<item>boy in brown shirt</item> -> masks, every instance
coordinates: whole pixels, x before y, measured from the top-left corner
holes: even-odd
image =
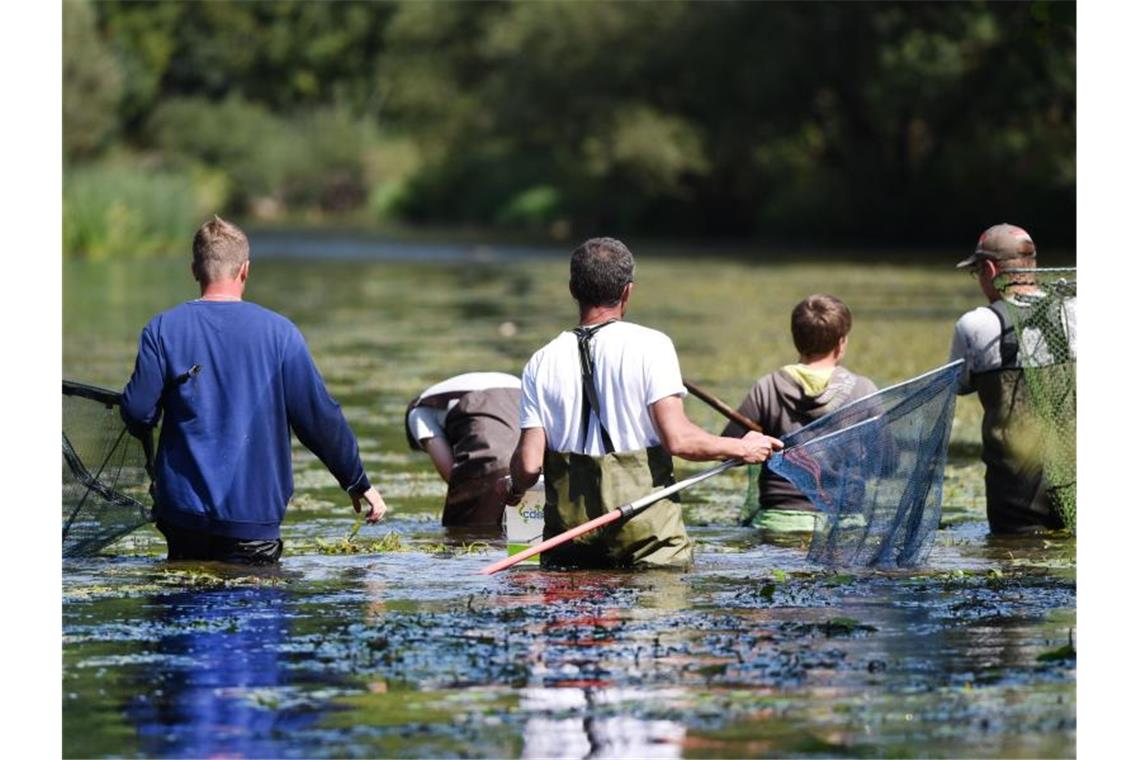
[[[806,298],[793,309],[791,323],[793,341],[799,354],[799,362],[787,365],[758,379],[737,409],[740,413],[758,424],[767,435],[783,437],[851,402],[876,392],[876,387],[868,378],[852,373],[840,365],[845,353],[852,322],[851,312],[843,302],[831,295],[817,294]],[[759,512],[750,520],[755,527],[774,532],[809,531],[813,530],[816,507],[789,481],[771,472],[765,462],[759,474]],[[747,431],[738,423],[730,422],[721,435],[740,437]]]

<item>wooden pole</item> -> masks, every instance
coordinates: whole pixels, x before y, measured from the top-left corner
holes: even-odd
[[[763,433],[762,428],[754,421],[749,419],[697,384],[687,381],[683,381],[687,390],[727,418],[752,431]]]

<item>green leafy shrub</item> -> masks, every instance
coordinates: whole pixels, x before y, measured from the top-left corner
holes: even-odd
[[[142,257],[170,253],[185,248],[190,236],[206,212],[199,202],[210,203],[210,190],[199,192],[191,175],[147,170],[124,165],[92,165],[71,170],[65,175],[63,191],[63,245],[65,254],[97,259],[116,257]]]
[[[227,177],[231,188],[230,200],[238,207],[246,207],[252,199],[278,193],[288,173],[291,162],[305,160],[295,154],[301,146],[292,140],[286,123],[259,105],[247,102],[237,95],[218,102],[212,102],[203,98],[182,98],[167,100],[156,108],[147,128],[154,145],[172,165],[187,170],[195,166],[205,166],[221,172]]]

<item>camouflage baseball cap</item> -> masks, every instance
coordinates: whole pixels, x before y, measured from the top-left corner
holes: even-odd
[[[957,264],[957,268],[965,268],[973,266],[982,259],[1001,260],[1028,258],[1035,258],[1036,252],[1035,245],[1028,233],[1023,229],[1014,225],[1003,223],[989,227],[979,237],[975,251],[972,255]]]

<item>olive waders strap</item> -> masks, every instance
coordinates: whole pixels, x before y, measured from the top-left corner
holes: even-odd
[[[1000,355],[1002,368],[1016,368],[1019,351],[1018,338],[1013,326],[1005,314],[991,304],[988,308],[998,317],[1000,326]],[[1007,302],[1007,308],[1017,308]]]
[[[601,418],[594,378],[594,364],[590,348],[590,344],[596,332],[617,320],[611,320],[589,327],[582,326],[576,327],[573,331],[577,337],[584,395],[584,402],[582,407],[581,426],[582,434],[580,449],[585,453],[590,413],[592,409],[596,417],[606,453],[613,453],[615,449],[610,436]]]

